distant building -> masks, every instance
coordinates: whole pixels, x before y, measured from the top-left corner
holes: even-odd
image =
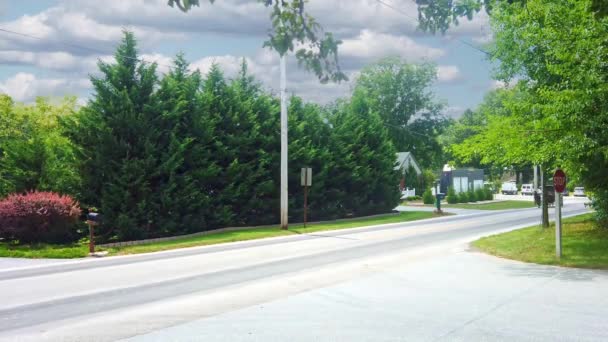
[[[475,190],[484,187],[484,171],[481,169],[453,169],[446,165],[443,170],[440,182],[440,193],[446,194],[449,187],[453,187],[456,193],[466,192],[472,189]]]
[[[422,171],[412,154],[409,152],[397,152],[396,155],[396,164],[394,170],[399,171],[401,176],[400,185],[400,190],[402,191],[406,189],[406,185],[411,188],[413,184],[405,184],[405,177],[406,173],[410,171],[410,166],[416,173],[416,175],[421,175]]]

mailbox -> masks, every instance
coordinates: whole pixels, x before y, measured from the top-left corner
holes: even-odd
[[[102,219],[102,215],[98,213],[92,212],[87,214],[87,220],[92,221],[90,222],[100,223]]]

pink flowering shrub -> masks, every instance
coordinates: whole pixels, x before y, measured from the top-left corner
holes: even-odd
[[[20,243],[41,242],[47,242],[56,243],[73,241],[77,236],[76,232],[79,218],[81,211],[78,203],[72,197],[51,192],[39,192],[35,191],[23,194],[12,194],[0,201],[0,237],[6,241],[16,241]]]

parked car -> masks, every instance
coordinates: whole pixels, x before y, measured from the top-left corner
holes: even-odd
[[[518,191],[517,186],[515,182],[511,181],[512,182],[507,182],[503,183],[501,189],[501,193],[507,195],[517,195]]]
[[[534,191],[533,185],[531,184],[523,184],[521,188],[521,194],[524,195],[533,195]]]
[[[575,187],[574,189],[573,196],[582,197],[586,196],[585,194],[584,187]]]

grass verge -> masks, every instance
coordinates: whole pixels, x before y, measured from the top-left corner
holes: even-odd
[[[535,207],[534,201],[511,201],[507,200],[507,201],[477,204],[473,203],[453,204],[446,204],[445,207],[448,208],[474,209],[477,210],[496,210],[519,209],[531,208]]]
[[[555,230],[554,225],[547,229],[542,229],[540,225],[482,238],[473,242],[473,246],[482,251],[497,256],[527,262],[542,264],[586,268],[608,269],[608,229],[596,226],[591,214],[586,214],[565,219],[562,232],[562,258],[558,260],[555,256]]]
[[[207,235],[146,244],[100,249],[109,251],[109,255],[120,255],[145,253],[175,249],[216,244],[298,234],[351,228],[382,224],[404,222],[430,218],[438,216],[431,212],[414,211],[410,212],[402,212],[398,214],[391,214],[347,220],[342,220],[312,224],[304,228],[302,224],[291,225],[289,230],[282,230],[275,226],[268,226],[256,228],[214,233]],[[88,256],[88,245],[79,244],[69,245],[50,245],[46,244],[28,245],[13,245],[5,243],[0,243],[0,257],[43,258],[79,258]]]

